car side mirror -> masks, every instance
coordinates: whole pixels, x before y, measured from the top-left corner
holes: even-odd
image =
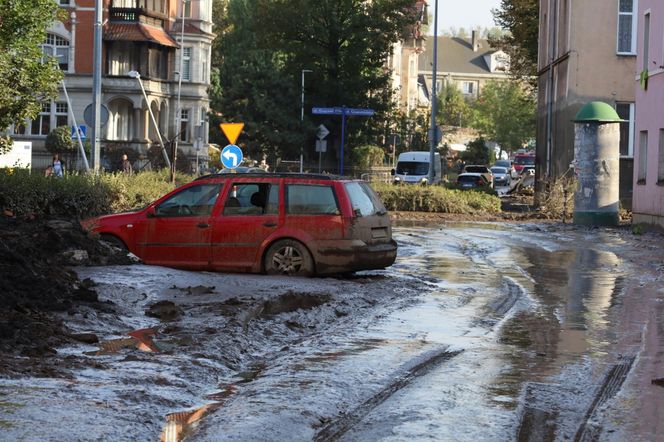
[[[154,207],[154,206],[150,207],[149,207],[146,212],[146,217],[148,218],[152,218],[156,217],[156,211]]]
[[[391,171],[390,172],[393,177],[395,174],[395,169],[391,169]]]

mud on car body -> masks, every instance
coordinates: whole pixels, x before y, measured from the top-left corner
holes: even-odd
[[[83,221],[83,227],[125,248],[149,264],[191,269],[301,275],[340,273],[384,268],[393,264],[396,258],[397,244],[392,238],[391,223],[384,205],[366,182],[328,175],[247,173],[207,175],[174,190],[143,209],[126,213],[107,215]]]

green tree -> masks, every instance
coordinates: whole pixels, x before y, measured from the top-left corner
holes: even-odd
[[[528,82],[533,87],[537,86],[538,37],[539,29],[539,0],[501,0],[500,8],[493,10],[495,22],[508,32],[501,36],[489,38],[491,46],[502,50],[510,56],[510,72],[514,77]]]
[[[472,111],[470,106],[457,87],[452,84],[447,84],[438,96],[438,116],[437,121],[442,124],[451,126],[464,127],[469,123]]]
[[[28,118],[34,118],[41,111],[41,101],[56,97],[59,79],[63,76],[53,58],[44,59],[40,46],[46,36],[46,29],[56,17],[58,9],[57,3],[52,0],[0,0],[0,129],[5,128],[14,123],[19,123]]]
[[[61,158],[65,163],[68,170],[71,170],[72,157],[76,154],[77,144],[71,137],[71,130],[69,126],[59,126],[52,130],[47,136],[45,140],[45,146],[46,150],[54,154],[60,154]]]
[[[385,69],[385,63],[394,43],[400,40],[417,20],[416,11],[411,0],[255,0],[256,32],[259,47],[264,48],[278,55],[284,73],[295,82],[296,94],[288,99],[299,106],[300,73],[303,68],[314,71],[307,75],[306,106],[342,106],[374,109],[377,114],[370,118],[352,118],[347,121],[347,153],[351,151],[353,146],[372,143],[384,132],[384,123],[395,109],[391,87],[391,73]],[[334,117],[322,122],[335,134],[339,134],[340,118]],[[305,112],[306,119],[310,120],[310,114]]]
[[[488,149],[483,138],[481,137],[468,143],[467,150],[460,154],[460,158],[467,164],[480,164],[487,165],[492,163],[495,159],[492,151]]]
[[[485,84],[478,99],[474,101],[473,108],[474,114],[471,126],[476,129],[487,139],[497,142],[504,150],[511,152],[521,147],[535,135],[536,111],[536,104],[534,95],[526,90],[521,83],[513,81],[492,81]]]
[[[295,155],[304,141],[299,119],[299,105],[298,92],[291,75],[285,72],[282,59],[279,53],[259,47],[256,37],[261,31],[255,21],[256,0],[231,0],[227,2],[217,0],[214,4],[218,37],[214,49],[211,94],[211,107],[214,111],[210,117],[212,132],[210,140],[222,146],[228,142],[218,128],[220,122],[243,122],[246,126],[237,142],[249,157],[259,157],[266,153],[281,155]]]

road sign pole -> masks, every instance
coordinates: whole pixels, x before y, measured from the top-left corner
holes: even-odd
[[[345,134],[346,114],[346,110],[345,106],[343,107],[342,108],[342,124],[341,135],[340,158],[340,175],[343,176],[344,174],[344,146]]]

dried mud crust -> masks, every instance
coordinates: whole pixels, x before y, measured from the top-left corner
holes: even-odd
[[[87,235],[75,220],[21,220],[0,215],[0,376],[28,374],[49,376],[59,372],[63,362],[50,359],[57,353],[54,348],[72,340],[71,334],[57,314],[72,313],[83,307],[98,310],[108,310],[112,305],[100,303],[90,281],[80,281],[68,265],[87,265],[128,264],[130,260],[117,250]]]

